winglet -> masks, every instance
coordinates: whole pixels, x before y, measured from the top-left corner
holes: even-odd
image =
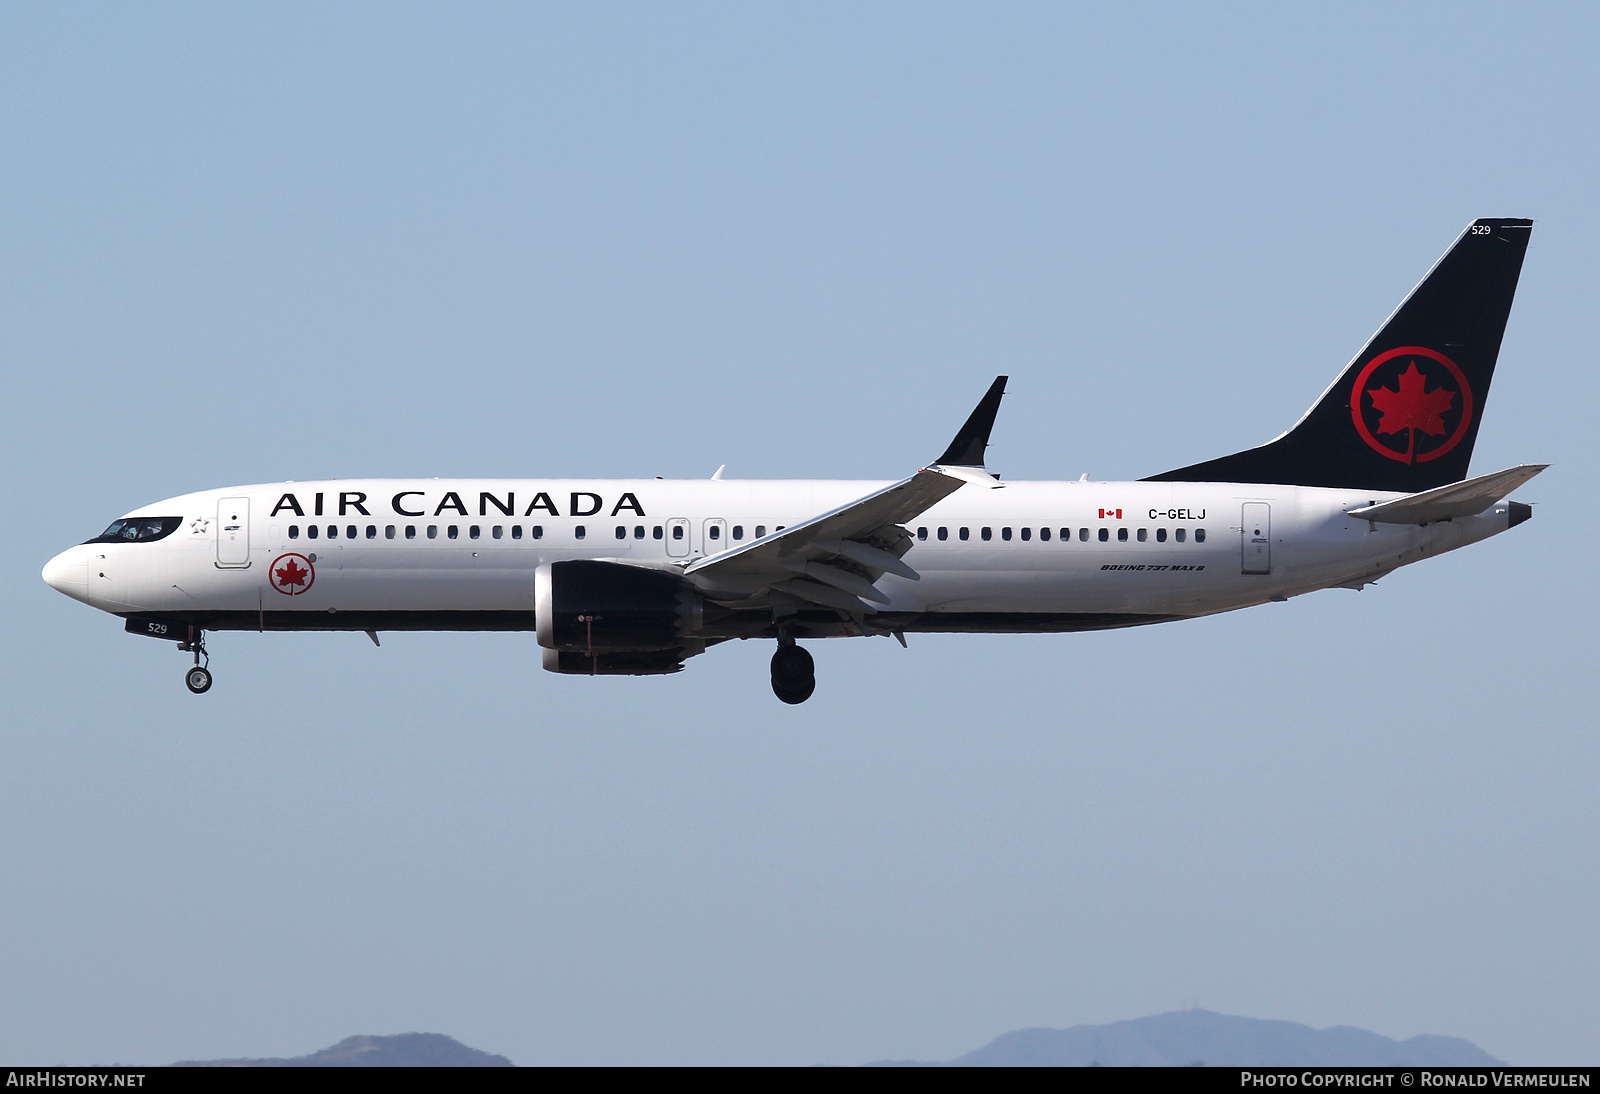
[[[937,465],[972,467],[983,467],[985,452],[1008,377],[1002,374],[995,380],[942,456],[936,461]]]

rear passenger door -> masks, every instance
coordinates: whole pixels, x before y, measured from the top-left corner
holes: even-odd
[[[1242,504],[1241,553],[1242,574],[1271,574],[1271,505],[1264,502],[1247,502]]]

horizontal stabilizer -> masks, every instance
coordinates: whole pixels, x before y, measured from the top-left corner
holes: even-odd
[[[1398,524],[1422,524],[1479,514],[1537,475],[1549,465],[1521,465],[1506,470],[1443,486],[1386,502],[1350,510],[1349,515],[1371,521]]]

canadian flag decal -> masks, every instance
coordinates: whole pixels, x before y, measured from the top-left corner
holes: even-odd
[[[1099,511],[1099,519],[1105,519],[1109,517],[1121,520],[1124,512],[1120,509],[1110,510],[1102,508]]]

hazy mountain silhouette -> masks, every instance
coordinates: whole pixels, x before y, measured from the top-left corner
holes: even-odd
[[[1201,1065],[1241,1067],[1258,1066],[1487,1066],[1504,1064],[1463,1038],[1423,1035],[1400,1041],[1346,1025],[1319,1030],[1293,1022],[1229,1016],[1196,1009],[1095,1026],[1082,1025],[1063,1030],[1027,1029],[1004,1034],[983,1047],[946,1063],[882,1060],[867,1066],[1166,1066]]]
[[[407,1033],[391,1036],[356,1035],[310,1055],[290,1058],[251,1058],[179,1061],[173,1066],[214,1067],[383,1067],[406,1066],[431,1067],[505,1067],[514,1066],[506,1056],[489,1054],[469,1047],[446,1035],[425,1033]]]

